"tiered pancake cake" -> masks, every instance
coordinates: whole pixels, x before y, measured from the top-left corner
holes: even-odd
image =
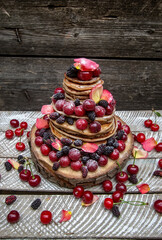
[[[118,165],[124,166],[126,160],[131,154],[133,146],[133,138],[129,128],[121,119],[115,115],[115,108],[116,102],[111,93],[102,87],[104,82],[100,77],[101,71],[98,64],[90,60],[83,58],[73,60],[76,62],[68,69],[63,82],[63,88],[59,88],[55,89],[51,105],[44,105],[41,111],[44,115],[41,119],[37,119],[36,123],[31,130],[30,143],[33,160],[38,170],[47,178],[51,181],[55,182],[62,186],[72,188],[77,185],[92,186],[102,182],[109,177],[113,177],[118,170]]]

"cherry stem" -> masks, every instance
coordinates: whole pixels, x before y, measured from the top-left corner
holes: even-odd
[[[136,158],[137,152],[136,150],[135,153],[133,164],[133,168],[134,167]]]
[[[143,179],[142,178],[135,184],[127,185],[127,187],[135,186],[139,184]]]
[[[23,129],[22,127],[20,134],[20,144],[21,142],[21,138]]]
[[[31,164],[28,160],[27,165],[29,165],[29,166],[33,180],[35,178],[32,171]]]
[[[154,113],[155,121],[155,126],[156,124],[157,118],[156,117],[158,116],[156,116],[154,108],[152,108],[152,113]]]
[[[129,203],[127,204],[138,206],[147,205],[149,204],[141,201],[126,201],[120,198],[122,204],[123,203]],[[136,205],[136,203],[137,203],[137,204]]]
[[[116,161],[117,164],[120,170],[121,174],[122,177],[123,175],[122,170],[120,165],[118,161]]]

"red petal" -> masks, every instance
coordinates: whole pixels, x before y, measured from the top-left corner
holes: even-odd
[[[150,189],[149,185],[144,183],[145,184],[138,185],[136,186],[139,190],[141,194],[144,194],[150,191]]]
[[[93,153],[97,151],[98,147],[98,145],[94,143],[85,143],[84,145],[83,143],[82,150],[86,152]]]
[[[70,211],[62,210],[62,214],[61,218],[59,222],[61,223],[67,221],[71,219],[71,216],[72,212]]]
[[[82,200],[82,204],[81,202],[82,206],[83,206],[87,207],[91,205],[96,202],[99,198],[96,194],[95,196],[94,194],[92,203],[88,204],[85,204]]]
[[[90,93],[90,99],[91,99],[96,103],[98,103],[100,100],[101,96],[103,92],[103,88],[102,84],[99,84],[94,87],[92,89]]]
[[[93,71],[99,67],[99,66],[100,65],[95,62],[91,60],[84,58],[77,58],[79,59],[74,59],[74,62],[79,63],[80,66],[79,67],[80,70],[83,71]],[[74,65],[75,67],[75,64]]]
[[[43,105],[41,109],[41,113],[44,114],[49,114],[53,112],[54,112],[52,105]]]
[[[102,95],[101,96],[101,100],[105,100],[109,103],[111,103],[113,99],[113,96],[108,90],[104,89]]]
[[[146,140],[142,143],[143,149],[149,152],[153,150],[157,144],[157,143],[153,137],[150,138]]]
[[[43,119],[37,118],[36,123],[36,127],[39,129],[45,128],[49,128],[49,126],[48,121]]]
[[[62,148],[62,144],[60,140],[56,138],[55,137],[55,141],[51,143],[53,144],[52,145],[55,149],[60,151]]]
[[[138,147],[134,146],[132,153],[132,155],[138,159],[143,159],[148,157],[148,152],[141,149],[138,149]]]
[[[8,159],[8,162],[14,167],[12,168],[18,169],[18,168],[20,165],[17,161],[10,159]]]

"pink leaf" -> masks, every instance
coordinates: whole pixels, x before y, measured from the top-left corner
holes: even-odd
[[[12,159],[8,159],[7,161],[11,164],[13,168],[18,169],[20,165],[18,162]]]
[[[91,205],[96,202],[99,198],[96,194],[95,196],[94,194],[92,203],[87,204],[82,201],[82,204],[81,202],[82,206],[83,206],[87,207]]]
[[[100,65],[95,62],[91,60],[84,58],[77,58],[79,59],[74,59],[74,63],[75,61],[74,65],[76,68],[82,71],[93,71],[99,67],[99,66]]]
[[[61,223],[67,221],[71,219],[71,216],[72,212],[70,211],[62,210],[62,216],[59,222]]]
[[[132,153],[132,155],[138,159],[143,159],[148,157],[148,152],[138,148],[139,147],[134,146]]]
[[[49,126],[48,121],[43,119],[37,118],[36,123],[36,127],[39,129],[45,128],[49,128]]]
[[[96,103],[98,103],[99,102],[103,91],[103,87],[102,84],[99,84],[94,87],[92,89],[90,93],[90,99],[91,99]]]
[[[82,150],[86,152],[93,153],[97,151],[98,147],[98,145],[94,143],[84,143],[82,147]]]
[[[105,100],[109,103],[111,103],[113,99],[113,95],[106,89],[104,89],[102,95],[101,96],[101,100]]]
[[[44,114],[49,114],[53,112],[54,112],[52,105],[43,105],[41,109],[41,113]]]
[[[150,191],[150,189],[149,185],[144,183],[145,184],[138,185],[136,186],[139,190],[141,194],[144,194]]]
[[[60,151],[62,148],[62,144],[60,140],[56,138],[55,137],[55,141],[51,143],[53,144],[52,145],[55,149]]]
[[[157,143],[153,137],[152,137],[148,139],[143,142],[142,143],[143,149],[149,152],[153,150],[157,144]]]

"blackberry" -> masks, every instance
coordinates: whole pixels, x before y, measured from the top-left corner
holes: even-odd
[[[78,69],[76,69],[74,65],[71,65],[68,69],[66,74],[68,77],[75,78],[77,77]]]
[[[22,166],[21,164],[18,168],[18,172],[20,173],[24,168],[23,164]]]
[[[119,130],[117,133],[116,138],[117,140],[121,140],[124,134],[124,131],[123,130]]]
[[[113,147],[116,148],[118,148],[119,144],[117,140],[115,138],[114,144],[113,142]]]
[[[69,125],[73,125],[74,121],[74,119],[70,117],[66,117],[66,120]]]
[[[37,199],[33,201],[31,205],[31,208],[34,210],[38,209],[38,208],[41,204],[41,200],[39,199]]]
[[[53,98],[56,100],[64,99],[65,97],[66,96],[62,93],[59,92],[55,94],[54,93]]]
[[[46,145],[49,145],[47,146],[52,147],[52,141],[49,139],[48,139],[44,141]]]
[[[114,148],[113,146],[106,146],[104,150],[104,155],[108,156],[109,154],[113,152]]]
[[[17,161],[21,164],[24,164],[25,162],[25,158],[21,155],[19,155],[17,159],[19,160]]]
[[[96,152],[98,155],[102,155],[103,154],[105,149],[105,145],[103,144],[99,145],[99,146]]]
[[[113,146],[113,145],[115,141],[115,137],[111,137],[107,139],[107,141],[106,145],[109,146]]]
[[[14,202],[16,201],[17,197],[13,195],[10,196],[9,196],[5,199],[5,203],[8,205],[10,205]]]
[[[82,150],[81,151],[81,155],[84,156],[89,156],[89,153]]]
[[[74,145],[77,146],[82,146],[83,144],[82,140],[78,139],[74,141]]]
[[[59,116],[60,118],[60,114],[58,112],[54,112],[50,114],[49,118],[53,120],[56,120]]]
[[[63,151],[57,151],[56,154],[57,158],[61,158],[63,155]]]
[[[12,169],[12,165],[7,161],[4,163],[6,170],[6,171],[10,171]]]
[[[46,140],[50,138],[50,133],[48,132],[44,132],[43,135],[43,139]]]
[[[64,146],[62,149],[63,155],[66,155],[64,156],[68,155],[70,148],[69,146]]]
[[[64,145],[70,146],[72,144],[72,140],[67,138],[61,138],[61,143]]]
[[[109,103],[105,100],[100,100],[98,104],[99,105],[105,108],[107,108],[108,104]]]
[[[91,156],[92,159],[98,161],[100,157],[97,153],[92,153]]]
[[[60,165],[60,163],[58,162],[54,162],[52,169],[55,171],[57,171]]]
[[[59,124],[63,124],[65,121],[65,117],[66,116],[62,115],[58,118],[57,118],[56,122]]]
[[[89,156],[83,156],[81,160],[82,160],[83,164],[87,164],[85,163],[89,160]]]
[[[162,177],[162,171],[158,170],[157,170],[153,172],[153,176],[158,176]]]
[[[77,98],[74,102],[75,106],[79,106],[80,104],[80,100],[78,99]]]
[[[43,135],[46,130],[47,129],[43,128],[41,130],[40,128],[39,136],[43,137]]]
[[[130,175],[130,177],[128,179],[131,183],[136,184],[138,183],[138,180],[136,174],[134,174]]]
[[[87,166],[82,166],[81,169],[82,173],[82,177],[85,178],[86,178],[88,173],[88,169]]]
[[[87,114],[88,118],[92,121],[94,121],[96,116],[94,111],[91,111],[87,112]]]
[[[119,209],[118,206],[114,205],[113,206],[111,210],[113,214],[115,217],[119,217],[120,215]]]

